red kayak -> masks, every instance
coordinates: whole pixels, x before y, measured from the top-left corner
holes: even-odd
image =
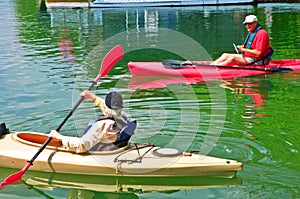
[[[229,66],[209,65],[213,62],[206,61],[202,61],[192,62],[187,63],[183,61],[169,60],[165,60],[163,65],[163,62],[129,62],[128,66],[132,75],[137,76],[172,76],[194,78],[201,78],[205,81],[212,79],[226,79],[238,77],[251,76],[259,75],[268,73],[281,72],[287,72],[300,71],[300,59],[292,59],[288,60],[272,60],[269,64],[265,66],[261,65],[241,66]]]

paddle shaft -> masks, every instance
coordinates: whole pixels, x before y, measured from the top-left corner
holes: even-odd
[[[100,78],[104,76],[108,73],[110,69],[116,62],[120,60],[123,55],[123,50],[121,46],[118,45],[116,46],[108,52],[102,61],[101,68],[99,73],[95,79],[92,82],[90,86],[87,90],[89,90],[89,91],[96,85]],[[62,127],[65,123],[72,115],[74,112],[84,99],[83,95],[64,119],[55,131],[59,132]],[[38,156],[46,147],[50,142],[52,139],[52,137],[49,137],[40,148],[36,154],[34,155],[30,161],[28,161],[31,165]]]
[[[204,64],[199,64],[196,62],[191,62],[193,63],[189,65],[202,66],[206,66],[215,67],[222,68],[235,69],[250,70],[268,71],[270,71],[274,72],[274,69],[276,69],[276,68],[272,69],[268,68],[251,68],[247,67],[231,66],[216,65]]]
[[[290,68],[282,67],[279,66],[275,68],[276,67],[272,68],[254,68],[246,67],[253,64],[254,64],[255,61],[251,63],[246,65],[245,67],[234,66],[230,66],[214,65],[208,65],[210,64],[204,65],[200,65],[202,64],[196,65],[194,62],[193,65],[200,66],[211,66],[221,68],[225,68],[241,70],[253,70],[258,71],[275,72],[289,72],[294,71]]]
[[[84,99],[84,98],[82,95],[81,98],[79,100],[72,109],[69,113],[60,124],[56,130],[58,133],[62,127],[66,122],[72,115],[74,112],[78,107]],[[49,137],[40,148],[36,154],[34,155],[30,161],[28,161],[32,166],[32,164],[34,161],[45,148],[50,142],[51,141],[53,137]],[[88,89],[89,90],[91,90],[94,86],[95,85],[98,83],[96,82],[94,80]]]
[[[53,138],[51,137],[49,137],[40,148],[36,154],[34,155],[30,161],[27,161],[26,165],[20,171],[9,176],[1,183],[0,184],[0,190],[1,190],[8,185],[17,181],[21,179],[22,175],[26,172],[33,163],[34,161],[42,151],[43,151]],[[84,98],[82,95],[80,99],[61,123],[56,130],[59,131],[68,119],[73,113],[84,99]],[[93,87],[97,82],[101,76],[100,73],[95,80],[92,83],[88,90],[91,90]]]
[[[112,66],[116,64],[123,56],[124,55],[123,48],[119,45],[117,45],[108,52],[105,56],[102,61],[101,66],[99,73],[92,83],[88,90],[91,90],[101,77],[103,77],[108,73]],[[16,173],[12,174],[6,178],[5,178],[3,182],[0,183],[0,190],[7,186],[8,185],[13,183],[16,182],[22,178],[22,176],[29,168],[33,163],[33,162],[38,156],[46,147],[50,142],[52,139],[52,137],[49,137],[43,144],[38,151],[29,162],[28,160],[26,164],[23,168],[23,169]],[[77,108],[84,99],[83,95],[70,112],[61,123],[55,131],[59,131],[65,123]]]

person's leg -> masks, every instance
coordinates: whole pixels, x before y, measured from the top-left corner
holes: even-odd
[[[249,58],[245,58],[240,54],[236,54],[233,58],[232,62],[238,65],[243,66],[247,65],[247,64],[251,63],[251,60],[253,59]]]
[[[228,58],[232,55],[228,53],[223,53],[218,59],[211,63],[217,65],[218,65],[223,62],[227,60],[228,59],[230,59]]]
[[[227,66],[229,65],[236,64],[241,65],[245,65],[249,63],[251,63],[240,54],[235,54],[223,53],[221,57],[214,61],[212,64],[219,65]]]

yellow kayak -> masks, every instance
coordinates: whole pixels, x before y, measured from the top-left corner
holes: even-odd
[[[130,143],[124,147],[111,151],[91,151],[81,154],[72,153],[67,151],[63,148],[60,140],[53,139],[43,152],[37,158],[29,170],[60,173],[71,174],[99,175],[104,176],[150,177],[191,176],[204,176],[209,175],[218,176],[233,177],[237,171],[242,170],[242,163],[233,160],[213,157],[186,152],[182,152],[174,148],[164,148],[158,147],[148,144]],[[47,134],[32,132],[15,132],[15,133],[3,135],[0,140],[0,167],[21,169],[31,157],[48,138]]]

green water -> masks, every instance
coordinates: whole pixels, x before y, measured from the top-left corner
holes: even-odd
[[[275,49],[274,59],[299,59],[300,4],[262,4],[258,6],[159,8],[121,9],[58,9],[44,10],[33,0],[22,1],[21,0],[0,2],[1,17],[0,22],[0,92],[0,121],[4,121],[11,130],[23,130],[45,132],[56,128],[78,99],[78,94],[87,87],[98,72],[101,60],[111,47],[121,43],[125,52],[123,59],[113,67],[107,76],[94,88],[94,92],[102,96],[114,89],[121,92],[125,100],[125,111],[129,112],[131,117],[138,120],[138,128],[132,140],[139,142],[152,142],[159,146],[171,146],[186,150],[199,150],[203,153],[219,157],[234,159],[244,163],[244,170],[238,173],[235,179],[171,179],[167,182],[160,180],[159,187],[165,190],[152,188],[150,192],[144,186],[126,189],[124,185],[134,185],[157,184],[154,179],[95,179],[88,176],[64,176],[30,173],[25,176],[26,180],[41,175],[46,179],[46,186],[38,185],[28,188],[22,184],[10,186],[0,192],[0,198],[171,198],[298,198],[300,181],[299,134],[299,77],[300,73],[273,74],[191,85],[180,82],[168,85],[162,88],[138,89],[131,87],[132,78],[127,66],[128,61],[160,61],[164,59],[210,60],[216,58],[223,52],[234,52],[232,43],[241,44],[246,34],[245,27],[241,24],[246,14],[255,13],[270,35],[272,45]],[[68,135],[80,135],[88,121],[99,116],[99,111],[92,108],[91,101],[82,104],[62,129],[62,133]],[[91,184],[109,184],[113,187],[123,183],[124,189],[103,189],[96,191],[90,185],[83,189],[55,184],[50,180],[55,178],[78,182],[87,181]],[[14,171],[1,168],[1,180]]]

